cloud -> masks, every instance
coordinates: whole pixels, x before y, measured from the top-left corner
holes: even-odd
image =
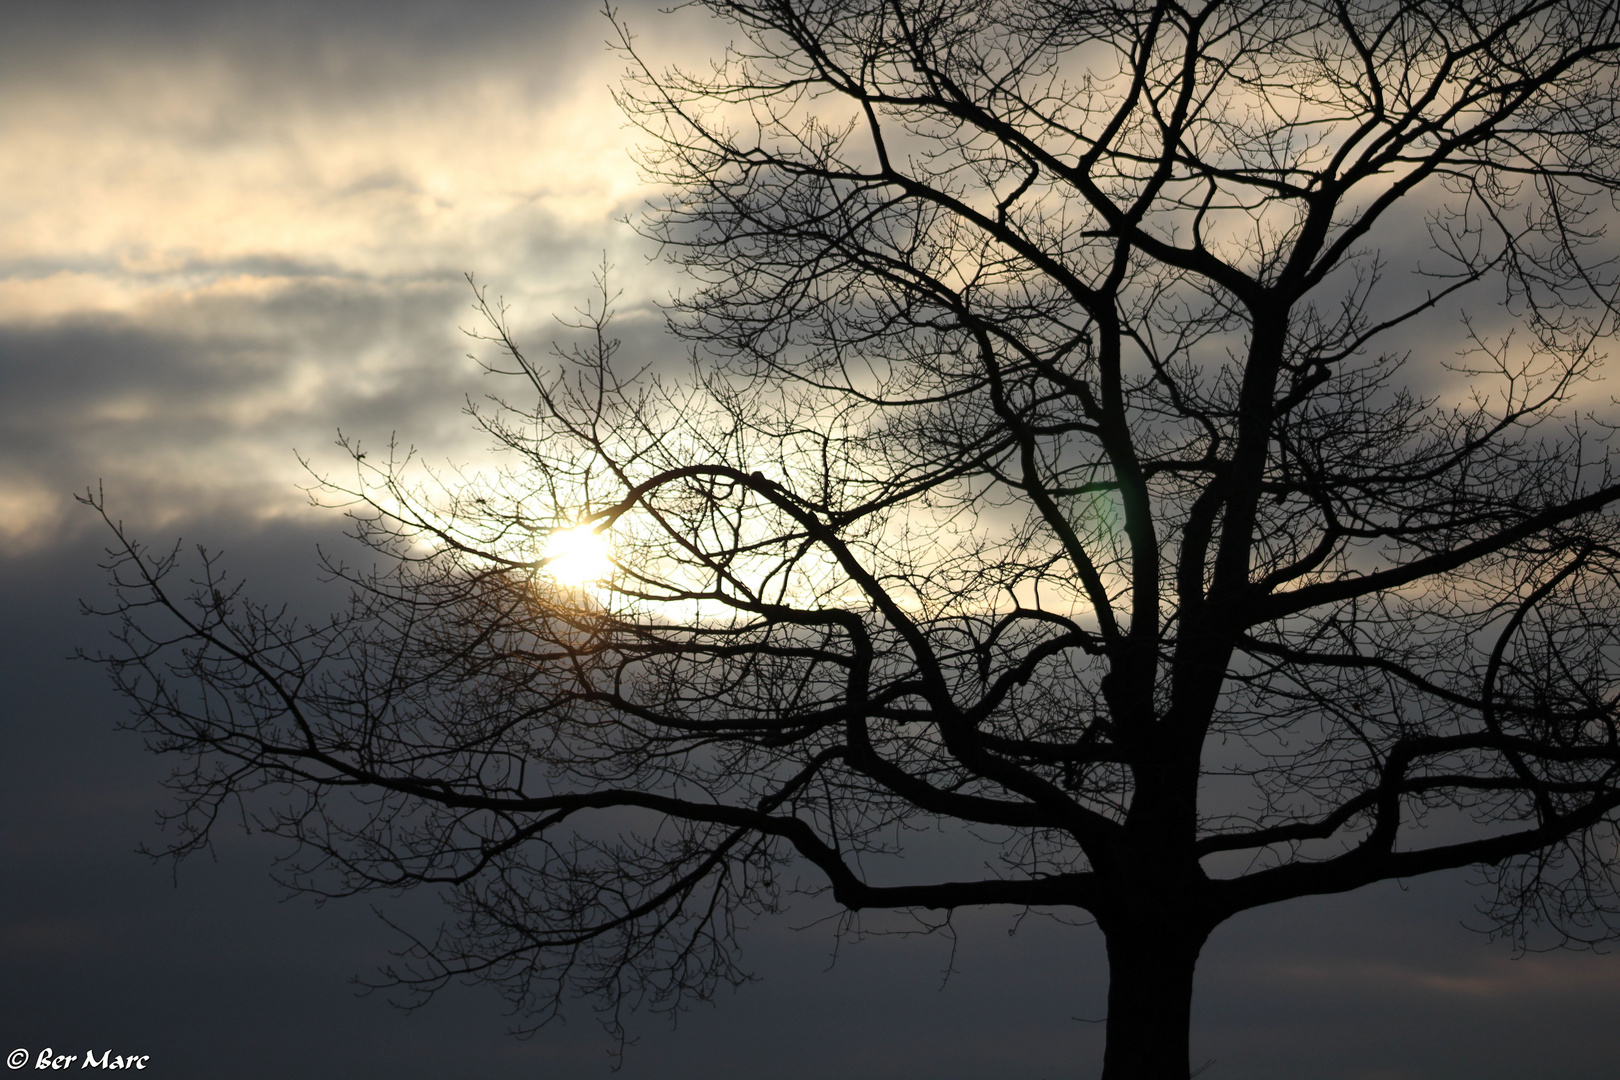
[[[1515,958],[1495,953],[1474,953],[1466,964],[1452,963],[1465,970],[1441,970],[1401,963],[1387,957],[1378,959],[1330,957],[1267,966],[1264,970],[1280,984],[1294,984],[1307,994],[1324,984],[1367,991],[1426,993],[1448,997],[1504,1000],[1559,994],[1601,993],[1610,997],[1620,990],[1620,968],[1590,964],[1575,954],[1534,955]]]
[[[610,29],[581,5],[201,5],[168,3],[29,10],[0,49],[0,189],[0,435],[0,551],[34,549],[71,526],[67,493],[105,479],[114,497],[155,523],[230,506],[250,520],[302,512],[294,447],[306,452],[328,444],[337,428],[426,443],[448,457],[480,452],[457,405],[488,390],[458,328],[472,323],[464,274],[473,271],[511,301],[518,327],[543,343],[550,314],[582,302],[605,250],[616,263],[640,263],[645,248],[616,221],[646,198],[609,92],[622,63],[597,45]],[[653,273],[622,276],[626,308],[646,312],[668,282]]]

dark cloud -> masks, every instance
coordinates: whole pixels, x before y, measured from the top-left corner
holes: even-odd
[[[385,1075],[424,1080],[453,1076],[606,1080],[608,1043],[586,1002],[527,1042],[509,1039],[501,1001],[481,988],[451,987],[418,1013],[402,1014],[379,996],[357,997],[351,977],[371,978],[401,940],[375,917],[366,898],[315,905],[306,897],[287,898],[268,878],[277,847],[227,827],[215,851],[172,869],[137,855],[135,847],[162,843],[153,816],[167,804],[159,785],[167,764],[143,752],[135,735],[113,730],[123,712],[95,667],[65,658],[77,643],[94,647],[107,626],[76,614],[74,599],[103,597],[93,537],[62,550],[0,562],[9,618],[0,627],[0,674],[8,745],[0,775],[0,1048],[123,1049],[154,1055],[154,1075],[179,1078]],[[1613,1010],[1620,1005],[1620,968],[1610,959],[1569,953],[1515,959],[1457,925],[1473,895],[1461,874],[1248,913],[1218,930],[1201,963],[1193,1043],[1198,1060],[1216,1059],[1207,1075],[1262,1080],[1510,1080],[1543,1074],[1578,1080],[1608,1077]],[[637,1015],[623,1077],[686,1080],[767,1075],[795,1080],[841,1075],[873,1080],[1090,1077],[1100,1052],[1105,989],[1100,938],[1093,929],[999,911],[958,911],[950,935],[836,941],[829,907],[803,899],[788,913],[744,932],[745,962],[761,979],[679,1018]],[[184,522],[179,531],[222,548],[256,594],[286,598],[307,613],[341,602],[312,575],[315,544],[342,545],[333,523],[250,530],[226,514]],[[427,930],[444,917],[431,894],[371,897],[395,921]],[[870,931],[898,925],[878,914],[865,921]]]
[[[186,506],[228,507],[250,518],[292,512],[302,501],[295,449],[319,458],[341,425],[368,435],[415,430],[429,437],[444,427],[424,417],[454,411],[469,374],[447,326],[465,295],[465,283],[437,282],[410,289],[343,282],[290,285],[269,298],[220,299],[176,307],[167,318],[87,314],[34,325],[0,325],[0,458],[9,464],[5,483],[39,505],[40,521],[26,537],[17,523],[12,538],[32,548],[48,541],[39,530],[82,528],[82,519],[62,512],[67,494],[103,482],[121,513],[142,507],[151,520],[186,514]]]
[[[589,55],[580,38],[605,38],[608,27],[599,7],[577,0],[467,0],[453,4],[424,0],[349,2],[215,0],[74,0],[61,4],[15,3],[6,7],[7,34],[0,41],[0,84],[26,84],[85,75],[84,65],[131,61],[144,56],[195,57],[200,53],[230,58],[259,73],[264,87],[277,94],[339,91],[351,95],[383,83],[409,80],[475,59],[496,65],[524,56],[551,79],[556,67]],[[650,4],[628,6],[637,15],[650,14]],[[600,21],[601,33],[587,28]]]

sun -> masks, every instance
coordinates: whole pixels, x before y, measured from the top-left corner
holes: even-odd
[[[587,584],[602,579],[612,571],[609,537],[588,524],[582,524],[555,534],[548,539],[542,552],[547,573],[560,584],[574,586]]]

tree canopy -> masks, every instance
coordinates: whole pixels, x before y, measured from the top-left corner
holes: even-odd
[[[505,455],[505,471],[414,483],[406,456],[354,453],[356,480],[324,488],[382,562],[371,572],[328,566],[353,584],[350,610],[314,624],[244,598],[209,557],[192,590],[172,584],[179,560],[121,537],[113,555],[124,629],[110,665],[157,749],[184,755],[177,851],[202,844],[226,801],[249,798],[260,825],[299,843],[298,882],[325,893],[443,884],[460,921],[394,975],[427,990],[463,973],[491,980],[543,1020],[570,988],[666,1006],[736,978],[735,919],[782,906],[788,866],[810,868],[846,908],[948,909],[985,903],[1087,913],[1106,937],[1111,976],[1105,1078],[1186,1076],[1193,966],[1210,931],[1243,909],[1456,867],[1485,867],[1499,927],[1592,942],[1612,933],[1620,779],[1616,482],[1601,375],[1620,286],[1606,229],[1620,191],[1620,16],[1611,0],[1119,0],[699,0],[738,34],[726,55],[697,72],[653,69],[617,23],[644,169],[668,194],[639,225],[691,278],[668,318],[693,351],[692,376],[680,380],[616,363],[605,281],[579,346],[531,359],[485,291],[476,300],[523,395],[473,410]],[[893,855],[906,826],[954,822],[995,868],[974,880],[908,879]],[[593,574],[581,537],[606,544],[609,563]]]

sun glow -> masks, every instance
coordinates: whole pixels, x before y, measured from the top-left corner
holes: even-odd
[[[582,524],[550,536],[542,552],[546,560],[545,568],[548,574],[560,584],[572,586],[584,585],[605,578],[612,570],[609,537],[591,525]]]

